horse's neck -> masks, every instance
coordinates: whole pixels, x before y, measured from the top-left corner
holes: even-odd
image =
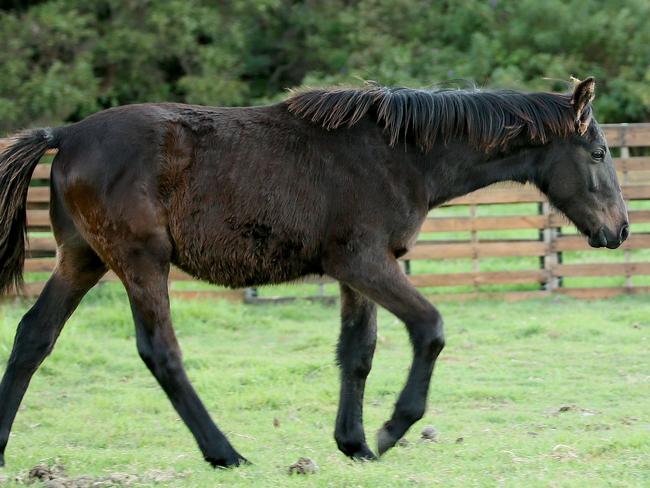
[[[463,151],[456,147],[433,156],[428,177],[431,196],[429,206],[434,206],[456,197],[462,196],[495,183],[506,181],[514,181],[522,183],[530,181],[532,177],[532,166],[534,159],[534,151],[530,148],[520,148],[507,153],[489,156],[470,149]]]
[[[524,183],[530,181],[532,174],[532,166],[534,158],[533,151],[529,148],[524,148],[511,153],[490,158],[473,166],[470,175],[476,179],[479,185],[476,189],[495,183],[506,181],[513,181]]]

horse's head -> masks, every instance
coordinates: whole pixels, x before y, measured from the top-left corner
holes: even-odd
[[[591,103],[595,92],[595,82],[592,77],[580,82],[576,83],[571,100],[575,123],[575,133],[566,138],[559,138],[547,146],[548,150],[535,180],[536,184],[547,196],[552,204],[567,216],[576,226],[580,232],[587,236],[592,247],[618,248],[629,235],[628,216],[611,155],[602,131],[592,115]]]

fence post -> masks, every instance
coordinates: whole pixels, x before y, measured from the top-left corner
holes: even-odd
[[[477,216],[477,205],[472,203],[469,207],[469,210],[471,222],[470,240],[474,249],[472,257],[472,272],[477,276],[480,270],[479,259],[477,252],[477,245],[479,241],[476,226],[475,220]],[[480,292],[480,286],[478,281],[476,277],[473,281],[473,287],[475,292]]]
[[[630,157],[630,152],[629,148],[626,144],[627,134],[627,124],[621,124],[622,134],[621,140],[620,155],[622,166],[622,179],[621,184],[624,186],[629,184],[628,166],[627,161]],[[627,248],[624,250],[625,274],[625,287],[629,290],[633,286],[632,277],[630,273],[631,250]],[[624,203],[629,207],[629,202],[627,201]]]
[[[257,288],[253,287],[249,287],[244,289],[244,300],[247,301],[254,301],[257,297],[258,299],[258,292]]]
[[[546,245],[545,255],[541,257],[540,268],[546,271],[546,280],[543,284],[543,288],[548,291],[553,292],[561,286],[561,278],[554,276],[555,268],[561,261],[561,255],[552,248],[559,233],[557,229],[551,226],[550,216],[551,214],[551,208],[549,202],[545,201],[538,205],[538,212],[545,217],[544,222],[544,228],[540,233],[540,238]]]

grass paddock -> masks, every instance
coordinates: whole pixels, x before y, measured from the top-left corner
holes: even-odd
[[[419,486],[650,486],[650,297],[627,297],[590,303],[559,298],[505,304],[494,301],[441,304],[448,343],[436,366],[426,416],[407,433],[408,445],[392,449],[377,463],[353,463],[338,452],[332,435],[338,396],[338,372],[333,358],[338,331],[338,307],[305,302],[252,306],[216,301],[173,301],[173,316],[189,376],[216,421],[237,448],[255,464],[234,470],[212,470],[202,459],[194,440],[137,354],[131,317],[125,295],[113,284],[91,292],[67,324],[54,351],[34,377],[16,419],[0,478],[9,486],[37,463],[62,464],[69,476],[105,477],[117,472],[140,476],[139,486]],[[377,429],[390,415],[396,396],[404,382],[411,354],[406,332],[399,321],[384,311],[379,314],[379,337],[373,370],[369,378],[365,402],[365,426],[372,447]],[[4,371],[18,321],[30,304],[16,301],[0,307],[0,362]],[[288,476],[286,468],[302,456],[312,458],[321,469],[310,477]],[[420,431],[429,424],[439,431],[438,442],[419,441]],[[160,470],[171,475],[158,479],[149,474]]]

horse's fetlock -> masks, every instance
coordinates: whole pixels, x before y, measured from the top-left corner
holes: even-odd
[[[416,422],[423,418],[426,410],[426,405],[408,404],[410,405],[399,405],[395,412],[409,425],[411,425]]]
[[[340,451],[349,456],[351,456],[365,447],[365,441],[363,432],[355,434],[356,433],[350,432],[343,433],[337,431],[335,434],[335,440]]]

